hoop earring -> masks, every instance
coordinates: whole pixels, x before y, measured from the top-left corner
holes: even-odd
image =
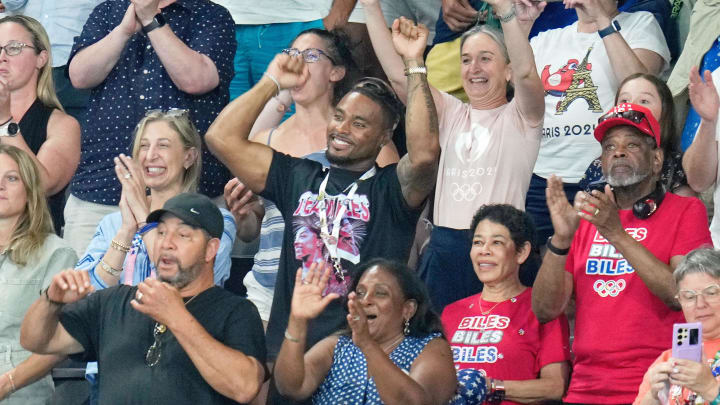
[[[410,334],[410,324],[409,319],[406,319],[404,323],[404,325],[403,334],[406,336]]]

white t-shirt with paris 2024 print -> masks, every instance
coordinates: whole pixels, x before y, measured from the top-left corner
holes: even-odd
[[[545,113],[541,146],[534,170],[539,177],[547,178],[554,174],[561,176],[566,183],[578,183],[591,162],[600,155],[601,149],[593,134],[598,119],[613,106],[616,92],[620,83],[615,76],[603,41],[597,32],[589,33],[577,32],[578,26],[577,22],[567,27],[545,31],[531,39],[536,65],[545,89]],[[621,27],[620,33],[631,48],[651,50],[661,56],[666,61],[662,71],[668,68],[670,53],[659,25],[651,13],[642,11],[631,13],[620,13],[615,19]]]

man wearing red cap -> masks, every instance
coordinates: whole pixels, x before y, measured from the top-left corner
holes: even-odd
[[[601,167],[608,184],[604,189],[578,193],[572,207],[564,194],[561,179],[555,176],[549,179],[546,195],[555,233],[547,242],[548,249],[533,288],[533,311],[542,323],[563,314],[574,292],[576,303],[573,376],[564,401],[571,403],[632,403],[646,369],[660,353],[669,347],[673,322],[684,322],[676,301],[672,272],[685,254],[696,248],[711,244],[705,208],[698,199],[678,196],[666,192],[658,181],[663,162],[659,124],[648,109],[638,105],[620,104],[600,118],[594,134],[602,146]]]

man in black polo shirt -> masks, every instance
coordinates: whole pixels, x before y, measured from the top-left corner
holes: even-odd
[[[98,361],[101,378],[99,388],[99,403],[106,404],[150,403],[155,404],[222,404],[247,403],[255,397],[265,377],[265,349],[262,324],[254,304],[213,285],[213,266],[223,229],[223,216],[209,198],[199,194],[184,193],[168,200],[162,209],[151,212],[146,222],[159,222],[154,239],[157,279],[147,279],[136,287],[121,285],[89,294],[92,290],[87,271],[66,270],[54,277],[51,284],[27,312],[21,331],[21,345],[36,353],[75,354],[82,361]]]

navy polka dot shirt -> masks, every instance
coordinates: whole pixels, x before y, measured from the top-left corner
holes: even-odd
[[[219,87],[203,95],[195,96],[183,92],[174,85],[145,34],[139,31],[129,40],[121,57],[103,83],[93,89],[87,111],[82,121],[82,154],[80,163],[71,185],[72,194],[85,201],[110,205],[118,204],[122,187],[115,176],[113,158],[121,153],[130,154],[133,129],[148,109],[185,108],[202,136],[221,110],[229,101],[228,85],[233,75],[233,60],[236,48],[233,19],[225,8],[207,0],[179,0],[161,10],[166,22],[178,38],[192,49],[209,57],[216,65],[219,75]],[[71,57],[84,48],[102,39],[120,23],[129,5],[129,0],[107,0],[95,8],[84,27],[81,36],[76,38]],[[211,197],[221,195],[230,174],[224,166],[215,159],[203,144],[203,168],[199,191]]]

